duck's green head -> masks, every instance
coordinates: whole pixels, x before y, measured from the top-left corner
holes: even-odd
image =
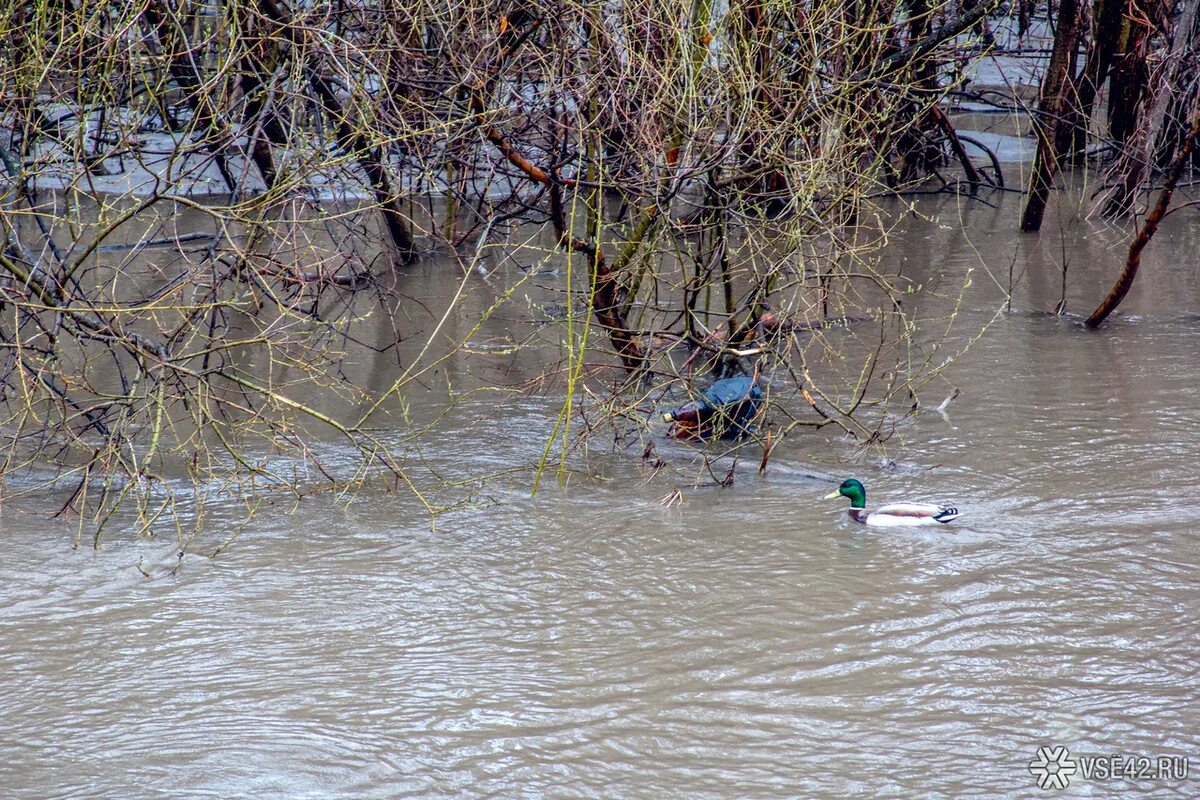
[[[844,496],[850,499],[853,508],[865,508],[866,502],[866,493],[863,485],[858,479],[847,479],[840,485],[839,489],[826,496],[825,499],[833,499],[839,496]]]

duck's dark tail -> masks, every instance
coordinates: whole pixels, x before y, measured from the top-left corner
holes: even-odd
[[[933,517],[937,522],[944,523],[948,523],[956,519],[961,515],[957,508],[950,507],[948,508],[944,508],[937,514]]]

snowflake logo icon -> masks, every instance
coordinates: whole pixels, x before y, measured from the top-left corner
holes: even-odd
[[[1037,751],[1037,758],[1030,762],[1028,766],[1029,771],[1036,777],[1038,787],[1044,789],[1053,788],[1063,790],[1068,787],[1071,776],[1075,774],[1078,768],[1075,760],[1069,757],[1067,748],[1063,746],[1055,747],[1042,746]]]

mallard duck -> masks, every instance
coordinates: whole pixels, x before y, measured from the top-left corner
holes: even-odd
[[[743,376],[715,381],[696,399],[663,414],[664,422],[672,423],[668,431],[669,435],[683,439],[735,438],[753,432],[755,419],[761,408],[763,397],[762,391],[753,378]]]
[[[885,505],[871,512],[866,511],[866,492],[862,483],[855,479],[846,479],[837,490],[827,495],[823,499],[834,499],[841,495],[851,500],[850,517],[857,522],[875,526],[913,526],[951,522],[961,516],[957,508],[924,503],[894,503]]]

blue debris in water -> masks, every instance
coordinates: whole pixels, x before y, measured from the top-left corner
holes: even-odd
[[[754,422],[761,408],[763,397],[761,389],[753,378],[743,376],[716,381],[697,399],[684,404],[664,414],[664,420],[672,423],[667,433],[675,438],[686,439],[735,438],[754,433]]]

